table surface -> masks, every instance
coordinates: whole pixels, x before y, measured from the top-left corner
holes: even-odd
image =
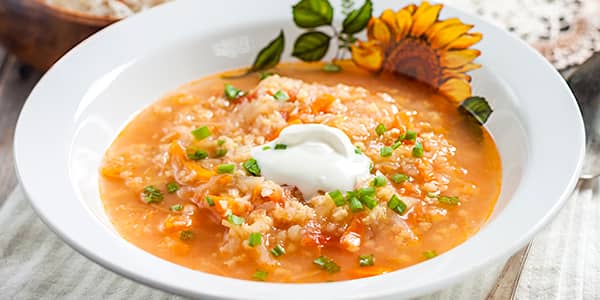
[[[14,189],[18,182],[14,167],[13,150],[13,140],[14,132],[18,115],[30,91],[41,76],[40,73],[20,64],[15,57],[8,55],[4,49],[0,48],[0,205],[4,202],[10,192]]]
[[[40,78],[42,73],[20,64],[14,56],[7,54],[5,50],[0,47],[0,208],[9,194],[17,185],[18,181],[14,166],[13,151],[13,137],[16,124],[19,113],[29,93]],[[520,273],[516,267],[525,256],[527,249],[523,249],[514,255],[507,263],[500,277],[505,279],[498,281],[498,284],[489,295],[488,299],[505,299],[513,295],[513,287],[510,283],[517,279]]]

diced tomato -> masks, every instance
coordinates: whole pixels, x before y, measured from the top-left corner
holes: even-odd
[[[326,234],[322,233],[320,224],[312,221],[305,226],[305,231],[304,235],[302,239],[302,244],[305,246],[320,247],[324,247],[332,238],[331,236]]]

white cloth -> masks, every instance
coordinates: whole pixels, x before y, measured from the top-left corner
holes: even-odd
[[[183,299],[136,283],[113,273],[88,260],[67,246],[46,227],[34,213],[20,186],[8,198],[0,209],[0,282],[0,298],[5,299]],[[597,196],[600,186],[588,182],[580,185],[554,222],[538,235],[534,242],[517,290],[516,299],[600,299],[600,213],[600,200]],[[428,300],[459,299],[486,299],[504,265],[498,264],[453,287],[422,298]]]

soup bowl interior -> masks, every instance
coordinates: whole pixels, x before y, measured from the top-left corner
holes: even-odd
[[[478,60],[485,67],[472,73],[474,94],[486,96],[495,111],[486,126],[494,138],[501,156],[503,173],[501,194],[489,220],[479,232],[464,243],[440,256],[414,266],[379,276],[352,281],[317,284],[284,284],[260,283],[227,278],[190,270],[150,255],[121,238],[105,215],[98,188],[98,168],[105,151],[126,123],[140,110],[182,84],[203,76],[249,65],[257,51],[283,28],[286,34],[286,55],[299,32],[290,20],[290,3],[283,1],[267,5],[234,0],[236,10],[253,13],[235,15],[235,20],[221,18],[227,8],[214,4],[200,10],[196,1],[178,1],[136,16],[107,28],[79,46],[49,71],[32,93],[21,115],[16,135],[15,150],[19,175],[34,207],[44,221],[69,244],[86,256],[110,269],[141,282],[173,292],[191,296],[231,298],[267,298],[287,294],[291,298],[365,298],[408,297],[431,292],[456,282],[468,274],[509,256],[522,246],[545,224],[550,221],[574,186],[582,162],[584,139],[582,122],[572,95],[556,71],[529,47],[500,30],[476,18],[449,8],[444,9],[445,17],[458,16],[486,35],[479,47],[483,54]],[[402,7],[397,1],[377,1],[377,8]],[[31,145],[44,145],[48,159],[39,160],[39,149]]]

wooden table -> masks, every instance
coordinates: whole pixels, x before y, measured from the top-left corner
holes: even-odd
[[[18,183],[14,168],[13,147],[13,139],[16,122],[20,111],[29,93],[41,76],[40,73],[20,64],[14,56],[8,55],[4,49],[0,48],[0,206]]]

